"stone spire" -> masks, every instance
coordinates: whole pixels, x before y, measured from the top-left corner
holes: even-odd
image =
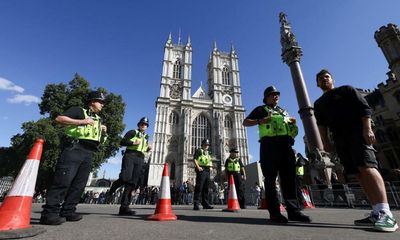
[[[280,40],[282,47],[282,60],[288,65],[295,61],[300,61],[300,57],[302,56],[302,51],[300,47],[299,47],[296,39],[294,35],[291,31],[291,28],[289,22],[287,21],[287,17],[285,13],[281,12],[279,15],[279,20],[281,25],[280,30],[281,36]]]

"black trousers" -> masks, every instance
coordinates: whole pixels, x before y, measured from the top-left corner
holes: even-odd
[[[238,201],[241,207],[245,206],[244,188],[242,179],[242,175],[239,173],[234,172],[232,173],[228,173],[228,184],[230,181],[230,175],[233,175],[235,186],[236,191],[238,199]],[[228,186],[228,192],[230,189],[230,183]]]
[[[265,180],[265,192],[268,203],[268,209],[271,215],[280,213],[280,203],[278,199],[276,187],[276,179],[279,172],[280,178],[280,185],[287,211],[289,212],[300,211],[296,194],[295,173],[295,155],[292,146],[291,138],[283,137],[272,137],[266,138],[264,137],[260,142],[260,161],[262,170]]]
[[[196,171],[196,183],[194,193],[194,204],[199,206],[200,202],[203,206],[210,206],[208,192],[209,194],[210,176],[210,169],[207,168],[203,168],[203,171]],[[201,196],[201,202],[200,199],[200,194]]]
[[[79,202],[86,185],[91,168],[91,166],[94,150],[90,150],[78,143],[73,143],[72,145],[64,149],[57,163],[52,184],[47,190],[46,203],[43,207],[42,215],[45,215],[50,213],[63,214],[69,214],[76,211],[76,206]]]
[[[128,208],[130,204],[131,200],[131,192],[135,189],[138,184],[139,178],[142,173],[142,169],[144,162],[144,155],[139,152],[131,152],[127,151],[124,155],[122,162],[122,166],[120,176],[124,184],[124,190],[121,199],[121,208]]]

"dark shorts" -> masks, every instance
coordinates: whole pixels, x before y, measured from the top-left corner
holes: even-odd
[[[346,174],[355,174],[359,173],[358,167],[367,167],[378,168],[378,165],[375,154],[376,150],[371,146],[367,145],[362,135],[359,131],[352,131],[354,132],[349,132],[340,136],[335,136],[334,139],[336,150],[340,160],[344,167]]]

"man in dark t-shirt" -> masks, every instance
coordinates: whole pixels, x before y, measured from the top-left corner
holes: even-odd
[[[373,226],[375,230],[390,232],[395,231],[398,227],[396,222],[393,217],[388,204],[384,182],[382,177],[378,170],[378,164],[375,155],[375,150],[372,145],[376,141],[371,126],[371,115],[372,111],[365,99],[360,94],[356,89],[350,86],[342,86],[334,89],[334,80],[328,70],[323,69],[316,75],[317,86],[321,88],[323,95],[315,101],[314,106],[315,115],[323,144],[325,152],[333,152],[334,149],[328,137],[328,129],[332,133],[335,149],[344,167],[347,174],[356,174],[357,177],[371,204],[373,209],[370,215],[366,218],[354,221],[355,225],[364,225]]]

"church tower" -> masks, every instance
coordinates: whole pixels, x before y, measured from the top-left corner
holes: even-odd
[[[182,44],[179,36],[178,41],[175,45],[170,34],[165,44],[160,89],[160,95],[156,101],[156,116],[153,143],[153,147],[150,164],[148,184],[152,186],[159,186],[165,161],[169,164],[171,183],[178,185],[189,179],[194,184],[195,176],[193,155],[196,148],[200,147],[202,139],[208,138],[211,144],[210,148],[213,165],[211,173],[213,179],[218,182],[225,160],[228,156],[230,147],[238,147],[243,163],[248,164],[247,132],[242,125],[245,110],[242,104],[237,54],[232,45],[230,53],[219,52],[215,43],[207,66],[208,84],[208,91],[201,85],[192,96],[191,92],[192,48],[190,37],[188,37],[186,44]]]

